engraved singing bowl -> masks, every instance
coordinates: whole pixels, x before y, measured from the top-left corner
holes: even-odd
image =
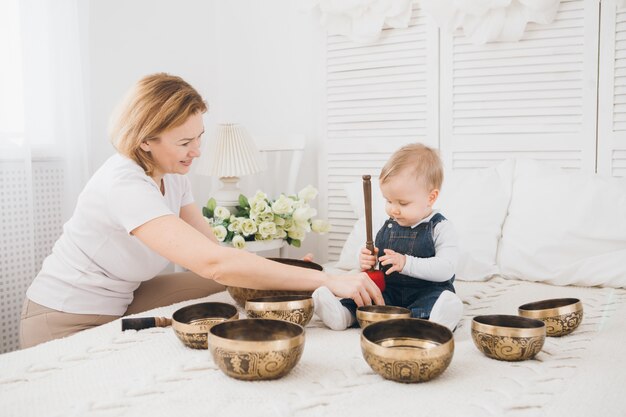
[[[243,380],[268,380],[280,378],[287,374],[298,362],[302,354],[305,341],[305,335],[303,326],[282,320],[266,319],[244,319],[217,324],[211,328],[208,335],[209,349],[216,365],[227,375],[233,378]]]
[[[517,309],[520,316],[541,320],[546,324],[546,332],[547,336],[558,337],[566,335],[574,331],[582,321],[583,317],[583,306],[580,300],[576,298],[562,298],[558,299],[550,299],[524,304]]]
[[[247,300],[255,298],[275,296],[286,295],[299,295],[312,296],[312,291],[273,290],[262,290],[239,287],[226,286],[227,291],[236,302],[240,306],[245,308],[245,304]],[[316,263],[296,259],[284,258],[266,258],[270,260],[281,263],[294,266],[322,271],[323,267]]]
[[[217,302],[207,302],[187,306],[175,311],[172,317],[172,326],[176,335],[186,346],[196,349],[207,349],[207,335],[210,328],[215,325],[224,321],[237,320],[239,316],[236,307],[230,304]]]
[[[314,309],[314,305],[312,297],[308,296],[292,295],[287,295],[283,296],[263,297],[246,300],[245,307],[248,318],[260,318],[284,320],[303,326],[307,325],[313,317]]]
[[[506,361],[521,361],[533,358],[543,347],[546,335],[546,328],[545,323],[539,320],[510,315],[482,315],[473,318],[471,328],[472,338],[476,346],[482,353],[491,358]]]
[[[401,318],[411,318],[411,311],[406,308],[394,306],[380,305],[370,305],[366,306],[357,307],[356,316],[357,320],[361,328],[363,329],[376,322]]]
[[[422,319],[410,318],[406,319],[394,319],[374,323],[364,328],[361,334],[361,348],[364,359],[374,371],[389,380],[406,383],[423,382],[428,381],[440,375],[449,365],[452,359],[454,351],[454,341],[452,332],[444,326]]]

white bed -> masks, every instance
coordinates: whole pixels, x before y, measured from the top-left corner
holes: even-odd
[[[353,416],[407,415],[446,416],[626,416],[626,350],[626,289],[565,287],[495,278],[485,282],[457,282],[457,290],[465,304],[465,315],[455,334],[455,353],[450,367],[437,379],[421,384],[403,384],[384,380],[370,369],[361,356],[358,329],[336,332],[323,328],[316,318],[307,327],[304,355],[293,371],[281,380],[262,382],[242,382],[227,377],[214,365],[209,352],[185,348],[169,327],[121,333],[119,320],[92,330],[25,350],[0,355],[0,416],[112,416],[135,415],[163,416],[184,415],[253,416],[309,416],[330,415]],[[515,314],[518,304],[552,297],[578,297],[583,301],[585,314],[581,326],[571,335],[560,338],[547,338],[543,349],[534,360],[516,363],[496,361],[483,356],[474,346],[469,333],[471,317],[491,313]],[[181,306],[207,300],[234,302],[226,292],[208,297],[157,309],[142,315],[168,316]]]

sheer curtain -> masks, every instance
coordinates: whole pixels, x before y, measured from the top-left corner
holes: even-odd
[[[0,110],[0,207],[2,215],[0,249],[1,353],[18,348],[19,317],[24,294],[62,230],[62,225],[70,216],[78,195],[87,178],[87,106],[83,69],[85,61],[81,55],[78,0],[4,0],[0,6],[0,14],[12,24],[2,31],[12,31],[10,37],[4,37],[1,52],[8,58],[0,73]]]

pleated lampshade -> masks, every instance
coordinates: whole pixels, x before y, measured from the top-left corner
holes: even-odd
[[[259,172],[263,170],[260,154],[249,134],[243,126],[238,124],[219,124],[217,128],[215,139],[215,143],[211,151],[213,153],[206,158],[208,165],[203,173],[209,175],[219,177],[239,177]]]
[[[241,192],[237,185],[239,177],[260,172],[265,169],[261,156],[252,139],[244,127],[240,124],[229,123],[218,125],[213,142],[209,144],[196,169],[196,173],[218,177],[223,184],[222,188],[213,194],[219,205],[231,208],[237,205],[238,197]]]

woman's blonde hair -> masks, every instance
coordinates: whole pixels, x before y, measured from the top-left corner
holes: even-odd
[[[416,179],[421,180],[430,189],[440,189],[443,182],[443,165],[438,153],[435,149],[426,146],[420,143],[412,143],[404,146],[395,152],[383,167],[379,179],[380,183],[384,183],[394,176],[407,169],[411,170]]]
[[[150,153],[142,150],[140,145],[144,142],[149,140],[158,139],[160,134],[167,130],[180,126],[191,116],[199,112],[203,113],[207,111],[207,105],[197,91],[182,78],[164,73],[158,73],[141,78],[121,104],[114,119],[110,132],[111,141],[118,152],[132,159],[142,167],[147,175],[151,175],[155,168],[155,163]]]

